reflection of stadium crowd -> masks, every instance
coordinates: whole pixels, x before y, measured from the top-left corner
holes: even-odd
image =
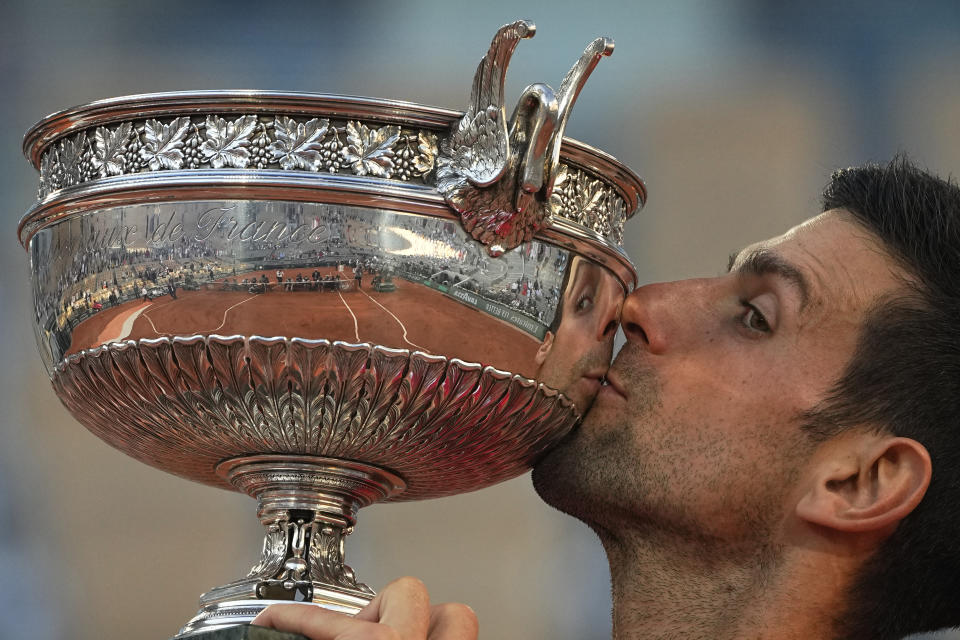
[[[168,246],[139,248],[83,246],[84,235],[79,229],[69,228],[76,233],[76,238],[64,238],[66,247],[46,245],[48,238],[41,235],[34,238],[32,249],[36,267],[33,280],[35,319],[57,351],[63,354],[69,347],[71,330],[78,324],[98,311],[140,298],[148,300],[165,295],[176,296],[177,289],[198,288],[201,283],[231,273],[236,266],[224,262],[219,252],[205,243],[181,241]]]
[[[417,281],[423,281],[449,288],[458,287],[493,302],[512,308],[544,324],[549,324],[560,298],[563,269],[568,259],[567,253],[539,243],[534,243],[531,252],[536,251],[533,274],[526,275],[522,266],[520,270],[512,269],[509,260],[515,254],[507,254],[507,268],[499,275],[489,269],[489,260],[484,256],[477,255],[470,261],[458,263],[447,260],[422,258],[399,261],[396,268],[398,274]],[[553,269],[542,269],[552,255]]]
[[[37,267],[33,282],[37,326],[44,328],[58,355],[68,350],[72,328],[96,312],[137,299],[147,300],[201,287],[228,290],[328,291],[348,287],[365,274],[373,275],[371,285],[392,291],[391,275],[449,288],[458,287],[549,325],[558,300],[567,251],[536,241],[495,260],[488,257],[483,247],[471,240],[458,223],[439,218],[381,211],[373,216],[369,210],[347,207],[330,207],[319,217],[305,219],[304,208],[286,212],[287,229],[325,227],[321,240],[313,242],[228,241],[225,233],[212,233],[201,243],[188,234],[163,246],[101,247],[82,241],[90,235],[81,224],[57,228],[68,248],[44,246],[51,236],[34,238],[34,261]],[[280,268],[292,273],[277,282],[273,274]],[[339,267],[336,275],[321,275],[320,268]],[[255,278],[243,275],[263,271]]]
[[[224,291],[246,291],[253,294],[262,293],[269,291],[335,291],[346,290],[350,288],[350,280],[342,276],[343,266],[341,262],[336,273],[330,274],[321,274],[319,268],[314,268],[312,274],[305,274],[298,271],[295,276],[287,274],[281,268],[276,271],[275,282],[264,272],[259,275],[252,274],[242,278],[236,277],[224,278],[217,289]]]

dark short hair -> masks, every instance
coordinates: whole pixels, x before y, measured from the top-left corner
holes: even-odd
[[[876,237],[907,275],[901,292],[875,304],[863,324],[852,360],[824,403],[806,415],[809,431],[826,438],[848,427],[865,426],[918,441],[928,449],[933,463],[933,479],[921,504],[903,520],[861,569],[850,593],[847,610],[836,620],[840,637],[867,640],[898,639],[907,634],[960,625],[960,189],[955,182],[930,175],[899,155],[891,163],[836,171],[823,194],[823,210],[844,209]]]
[[[572,255],[568,255],[568,260],[564,272],[562,280],[559,286],[559,295],[554,316],[547,330],[555,336],[562,322],[563,316],[563,309],[566,299],[566,290],[569,284],[574,267],[575,259]]]

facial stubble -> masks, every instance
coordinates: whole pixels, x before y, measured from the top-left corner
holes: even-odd
[[[659,405],[660,385],[653,370],[631,357],[632,345],[626,345],[615,362],[619,378],[629,387],[629,399],[626,405],[614,406],[616,402],[596,401],[580,426],[544,457],[533,470],[534,488],[544,501],[565,513],[582,520],[592,527],[607,526],[626,515],[624,497],[643,495],[650,484],[659,482],[654,473],[649,473],[642,457],[633,454],[636,447],[631,438],[632,425],[655,413]]]

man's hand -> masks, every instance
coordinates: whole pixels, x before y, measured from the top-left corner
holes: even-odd
[[[385,587],[370,603],[355,616],[351,617],[317,607],[292,604],[271,605],[257,616],[252,624],[303,634],[312,640],[476,640],[478,636],[478,623],[475,613],[466,605],[450,603],[430,606],[428,591],[420,580],[408,577],[396,580]]]

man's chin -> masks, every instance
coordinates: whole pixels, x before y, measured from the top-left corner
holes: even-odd
[[[636,485],[628,476],[636,461],[629,442],[624,441],[624,429],[604,425],[595,406],[587,419],[544,456],[533,469],[532,479],[535,492],[549,505],[588,524],[592,527],[605,521],[610,513],[617,510],[623,496],[621,490]]]
[[[577,516],[576,504],[580,503],[579,496],[582,489],[578,481],[583,474],[580,465],[584,462],[580,447],[578,427],[556,446],[547,453],[535,466],[532,473],[532,478],[534,489],[544,502],[570,515]]]

